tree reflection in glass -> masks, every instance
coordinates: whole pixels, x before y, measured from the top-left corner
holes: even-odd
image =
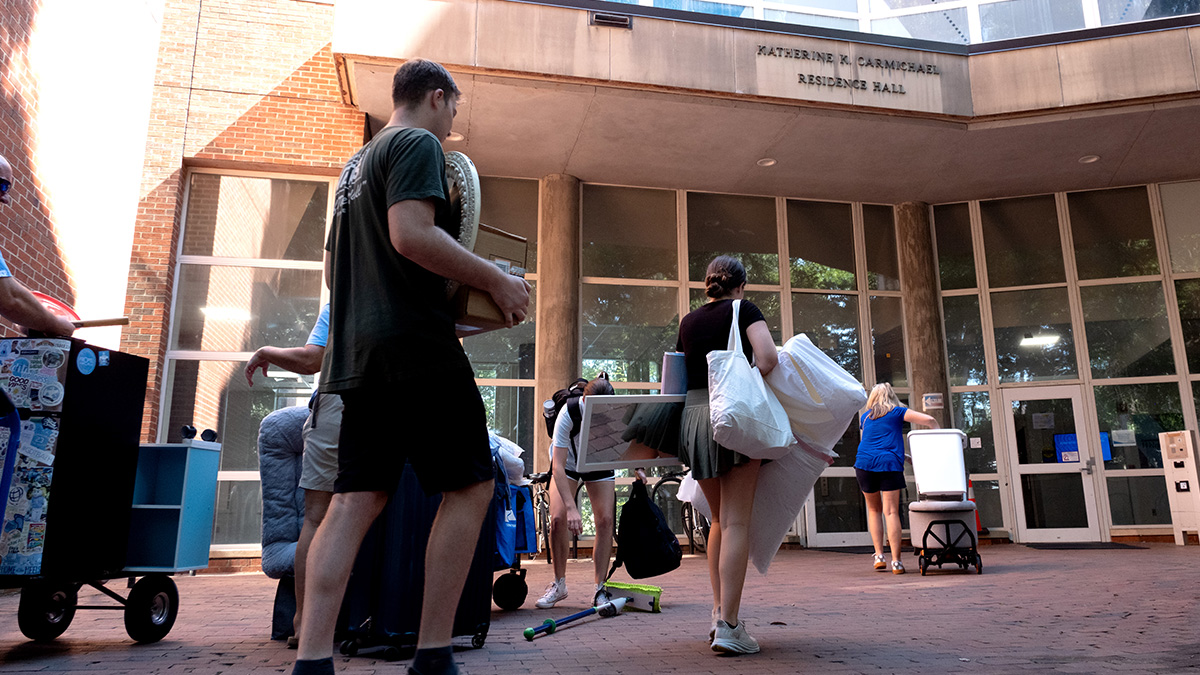
[[[820,349],[845,370],[859,380],[863,381],[858,320],[858,298],[854,295],[802,293],[794,292],[792,296],[793,329],[797,334],[803,333]]]
[[[964,450],[964,457],[968,473],[995,473],[997,468],[994,437],[991,417],[989,392],[964,392],[951,394],[951,403],[954,413],[954,427],[964,432],[970,440]],[[978,438],[980,447],[973,447],[971,441]]]
[[[1067,295],[1065,287],[1024,291],[993,292],[991,298],[1000,382],[1024,382],[1069,379],[1077,377],[1077,368]]]
[[[946,345],[948,360],[948,378],[951,386],[967,386],[987,384],[987,380],[983,339],[978,296],[951,296],[943,298],[943,312],[945,320]]]
[[[663,352],[675,350],[679,324],[678,295],[676,288],[603,285],[586,284],[583,288],[582,304],[583,316],[583,345],[582,354],[584,371],[605,370],[613,382],[659,382]]]
[[[1105,469],[1162,468],[1162,461],[1158,433],[1185,429],[1178,384],[1173,383],[1148,383],[1128,385],[1103,385],[1094,387],[1099,431],[1109,435],[1111,457],[1105,457]]]
[[[1164,297],[1160,282],[1087,287],[1080,288],[1089,358],[1093,376],[1099,378],[1133,377],[1174,374],[1175,369]]]
[[[730,255],[740,260],[746,268],[749,284],[780,284],[777,224],[774,200],[770,198],[690,192],[687,196],[688,250],[689,280],[703,282],[709,262],[718,255]]]

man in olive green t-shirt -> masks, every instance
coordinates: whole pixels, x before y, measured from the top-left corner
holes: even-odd
[[[399,67],[393,81],[393,113],[387,125],[345,164],[337,188],[333,223],[326,245],[326,278],[331,290],[330,332],[322,372],[321,392],[341,394],[344,407],[339,445],[339,469],[331,505],[315,536],[307,561],[306,600],[294,674],[333,673],[331,644],[340,604],[358,547],[410,462],[424,492],[443,496],[427,545],[424,590],[417,649],[409,674],[438,675],[457,673],[450,644],[454,619],[478,538],[461,536],[468,532],[479,533],[493,492],[493,476],[485,410],[469,362],[455,334],[453,311],[445,290],[448,278],[488,292],[511,325],[524,320],[531,286],[463,248],[450,233],[458,231],[450,212],[441,142],[451,131],[460,93],[449,73],[437,63],[416,59]]]

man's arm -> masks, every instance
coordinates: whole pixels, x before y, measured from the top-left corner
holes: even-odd
[[[528,306],[530,285],[524,279],[508,274],[464,248],[446,232],[435,225],[435,209],[433,200],[405,200],[392,205],[388,211],[389,232],[391,243],[397,252],[431,272],[489,293],[500,309],[508,327],[524,320]]]
[[[75,329],[70,320],[53,314],[38,301],[27,288],[11,277],[2,277],[0,281],[0,315],[28,329],[42,332],[49,335],[68,336],[72,335]]]
[[[303,375],[311,375],[320,371],[325,350],[324,346],[313,344],[308,344],[303,347],[285,348],[266,346],[259,349],[254,353],[245,368],[245,375],[249,385],[253,387],[253,378],[255,371],[261,369],[265,378],[268,366],[273,364],[291,372]]]

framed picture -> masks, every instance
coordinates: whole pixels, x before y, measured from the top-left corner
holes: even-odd
[[[577,471],[582,472],[679,465],[678,440],[685,395],[612,395],[608,396],[590,396],[585,399],[578,442]]]

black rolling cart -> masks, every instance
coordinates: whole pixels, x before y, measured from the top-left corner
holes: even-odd
[[[173,509],[179,522],[204,510],[203,497],[188,510],[183,503],[184,486],[215,474],[215,460],[178,443],[183,455],[167,446],[148,446],[139,464],[139,445],[149,361],[141,357],[90,345],[76,338],[0,338],[0,386],[15,408],[7,419],[19,422],[19,443],[8,426],[0,424],[0,486],[7,497],[0,534],[0,588],[22,588],[17,620],[21,632],[32,640],[51,640],[64,633],[78,609],[122,609],[127,633],[137,642],[152,642],[163,638],[174,624],[179,596],[170,575],[191,552],[176,527],[176,540],[166,535]],[[80,606],[77,593],[86,584],[117,602],[111,606]],[[129,579],[127,598],[104,586],[113,579]],[[179,503],[155,504],[156,495],[169,493],[178,486]],[[199,451],[219,454],[219,445],[197,443]],[[135,517],[135,481],[142,507]],[[206,526],[211,530],[211,505]],[[141,566],[129,567],[130,557]]]

